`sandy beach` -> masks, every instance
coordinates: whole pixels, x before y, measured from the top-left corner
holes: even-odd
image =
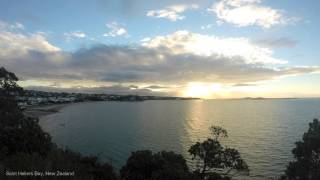
[[[60,110],[69,105],[74,104],[75,103],[67,103],[65,104],[56,104],[50,105],[36,106],[28,107],[24,110],[24,114],[29,117],[31,117],[40,118],[40,117],[55,113],[59,112]]]

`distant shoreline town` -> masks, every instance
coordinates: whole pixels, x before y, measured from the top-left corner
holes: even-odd
[[[183,97],[176,97],[154,96],[129,95],[106,94],[94,94],[78,93],[56,92],[50,92],[31,90],[24,90],[24,92],[16,97],[18,104],[21,108],[25,108],[31,106],[50,105],[59,104],[74,103],[78,102],[101,101],[126,101],[133,102],[151,100],[193,100],[201,98]]]

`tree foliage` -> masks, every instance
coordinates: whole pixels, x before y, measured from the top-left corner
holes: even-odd
[[[14,98],[16,94],[22,92],[22,88],[17,85],[16,82],[18,79],[14,73],[8,72],[3,66],[0,70],[0,136],[0,148],[1,154],[6,155],[10,155],[19,152],[34,153],[38,153],[41,155],[45,155],[49,150],[52,144],[51,142],[51,138],[48,133],[43,132],[41,128],[38,124],[38,119],[26,117],[24,115],[18,106]]]
[[[3,67],[0,67],[0,94],[1,98],[8,98],[8,96],[14,94],[12,93],[17,93],[22,91],[22,88],[17,85],[16,83],[18,80],[17,76],[13,73],[8,71]]]
[[[17,179],[26,179],[57,180],[61,179],[76,180],[118,180],[118,177],[114,170],[112,166],[106,163],[103,164],[98,161],[97,157],[93,156],[84,156],[78,153],[68,150],[63,150],[59,148],[53,147],[48,153],[46,157],[41,156],[36,153],[26,153],[20,152],[13,155],[7,157],[0,161],[0,165],[2,162],[5,166],[5,169],[11,171],[22,171],[33,172],[31,171],[46,172],[44,171],[53,172],[62,171],[66,172],[75,173],[72,175],[64,178],[57,176],[48,176],[40,178],[34,177],[17,177]],[[15,179],[13,176],[7,179]],[[2,174],[0,174],[0,179],[2,179]]]
[[[320,124],[318,119],[314,119],[312,123],[309,123],[309,127],[308,132],[304,133],[302,141],[295,142],[296,146],[292,151],[295,159],[296,160],[289,163],[285,172],[285,175],[280,179],[297,180],[320,180]]]
[[[229,179],[232,175],[229,173],[236,171],[236,172],[240,171],[249,172],[249,168],[245,161],[241,158],[240,153],[235,149],[223,147],[219,141],[219,138],[227,137],[227,131],[221,127],[213,126],[210,128],[213,138],[209,138],[202,142],[198,142],[190,147],[189,152],[192,156],[193,160],[198,161],[198,166],[195,172],[202,179]]]
[[[209,129],[211,133],[211,134],[213,137],[213,139],[218,140],[220,138],[227,138],[228,136],[227,130],[219,126],[211,126]]]
[[[164,151],[153,154],[150,150],[143,150],[141,151],[137,151],[132,153],[125,164],[120,171],[121,178],[124,180],[187,180],[196,179],[189,170],[185,160],[182,156],[173,152],[168,152]]]

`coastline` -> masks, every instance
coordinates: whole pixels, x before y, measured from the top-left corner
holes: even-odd
[[[27,107],[23,112],[25,116],[34,118],[38,118],[52,114],[60,112],[61,109],[65,108],[65,107],[76,103],[64,103],[62,104],[57,104],[45,105],[35,106]]]

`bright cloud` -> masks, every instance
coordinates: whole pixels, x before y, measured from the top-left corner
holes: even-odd
[[[264,28],[269,28],[275,25],[282,24],[287,24],[299,20],[296,18],[285,18],[281,10],[274,9],[270,7],[261,5],[262,0],[222,0],[219,2],[214,4],[208,11],[215,13],[218,19],[217,23],[225,22],[233,24],[240,27],[255,25],[260,26]]]
[[[212,28],[213,25],[211,24],[206,24],[208,25],[201,26],[202,31],[203,30]]]
[[[128,36],[128,33],[126,29],[121,25],[115,21],[107,24],[106,25],[109,30],[110,31],[104,34],[103,35],[103,36],[108,37],[124,36]]]
[[[61,50],[57,47],[53,45],[48,42],[43,34],[39,33],[32,34],[30,35],[26,35],[19,33],[15,33],[7,31],[0,31],[0,57],[10,57],[12,58],[17,57],[20,55],[28,54],[31,51],[44,52],[42,53],[56,52]]]
[[[168,20],[173,21],[183,20],[186,17],[180,14],[186,11],[187,10],[191,10],[200,8],[199,7],[199,6],[195,4],[188,5],[184,4],[178,4],[176,5],[169,6],[164,9],[156,10],[151,10],[147,12],[147,16],[149,17],[162,18],[170,19]]]
[[[64,37],[65,36],[67,41],[69,41],[75,38],[85,38],[87,36],[84,32],[80,31],[72,31],[74,32],[64,33]]]
[[[78,31],[74,31],[76,32],[72,32],[71,35],[78,38],[82,38],[86,37],[86,34],[84,32]]]
[[[201,35],[202,34],[191,33],[187,31],[178,31],[174,33],[167,36],[159,36],[146,43],[143,43],[144,46],[152,48],[156,48],[165,47],[175,54],[179,54],[190,53],[196,55],[208,57],[216,56],[221,57],[232,58],[236,61],[240,60],[246,63],[257,64],[285,64],[287,61],[272,57],[273,53],[271,49],[266,48],[262,48],[250,42],[250,40],[246,38],[223,38],[215,36]]]
[[[141,38],[140,42],[147,42],[151,40],[151,38],[150,37],[146,37],[142,39]]]

